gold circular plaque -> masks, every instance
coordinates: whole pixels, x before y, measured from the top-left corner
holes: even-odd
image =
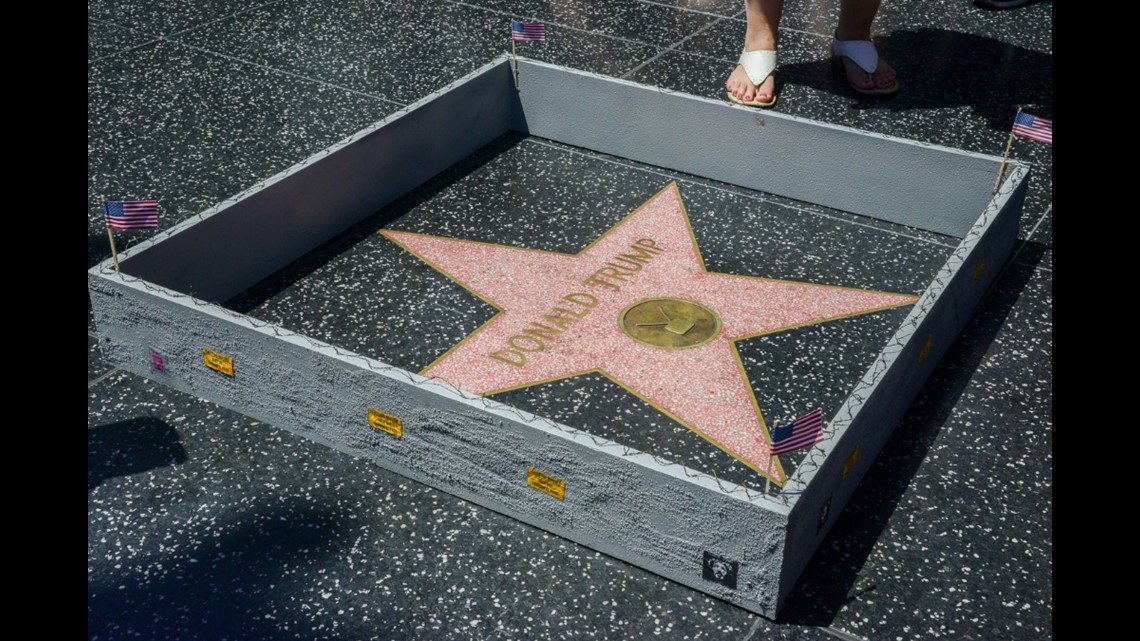
[[[639,301],[628,307],[621,314],[619,323],[623,331],[636,341],[647,345],[668,349],[683,349],[706,344],[718,335],[722,322],[714,311],[696,302],[677,298],[652,298]]]

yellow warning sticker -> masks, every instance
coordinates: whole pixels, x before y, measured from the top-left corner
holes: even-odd
[[[976,283],[983,274],[985,269],[985,260],[983,257],[976,266],[973,271],[971,281],[972,283]]]
[[[924,343],[920,349],[918,356],[918,362],[920,363],[924,361],[928,354],[932,346],[933,342],[933,335],[929,335]]]
[[[561,480],[543,473],[533,468],[528,468],[527,479],[527,484],[532,487],[550,495],[560,500],[564,500],[565,482]]]
[[[400,419],[392,415],[370,408],[368,410],[368,421],[369,425],[376,429],[387,433],[397,437],[402,438],[402,423]]]
[[[842,478],[845,479],[857,461],[859,453],[860,447],[858,444],[844,462],[842,470]]]
[[[218,371],[231,377],[234,377],[233,359],[208,349],[202,348],[204,363],[208,368]]]

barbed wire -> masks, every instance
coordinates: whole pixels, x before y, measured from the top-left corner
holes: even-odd
[[[809,449],[808,453],[785,485],[785,490],[776,497],[789,508],[794,501],[794,496],[805,492],[815,474],[831,454],[837,438],[845,432],[869,398],[869,394],[883,378],[896,357],[916,335],[919,326],[945,291],[950,281],[962,267],[984,232],[1001,210],[997,203],[1006,201],[1013,189],[1015,183],[1019,183],[1027,170],[1024,166],[1016,165],[976,222],[971,227],[934,277],[914,307],[880,352],[862,379],[858,382],[836,414],[824,427],[825,440]],[[788,490],[793,486],[803,489]]]
[[[380,120],[346,137],[269,177],[255,182],[241,191],[199,212],[182,216],[171,226],[158,231],[148,238],[134,243],[117,253],[122,261],[137,253],[167,239],[241,201],[305,169],[414,111],[435,98],[509,60],[509,56],[501,55],[477,69],[416,101],[399,107]],[[89,210],[91,220],[103,220],[102,204],[97,200]],[[110,253],[100,261],[104,263],[110,259]]]
[[[405,370],[226,308],[112,269],[110,257],[104,259],[94,268],[101,276],[140,286],[146,291],[189,302],[260,331],[268,331],[278,337],[304,341],[320,352],[330,352],[345,361],[356,363],[371,371],[402,379],[414,387],[435,388],[469,403],[482,405],[484,410],[529,426],[536,426],[570,435],[574,440],[588,439],[597,450],[616,452],[621,457],[649,458],[664,471],[679,472],[683,477],[713,483],[722,493],[757,504],[761,501],[772,501],[789,508],[806,491],[811,480],[831,453],[835,439],[844,433],[868,399],[870,393],[888,370],[895,356],[903,350],[956,271],[955,259],[961,263],[998,211],[992,199],[979,221],[973,225],[933,279],[923,294],[832,419],[824,427],[825,440],[811,448],[782,488],[771,494],[722,479],[714,473],[698,471],[660,457],[462,390],[438,378],[411,373]],[[397,109],[378,122],[239,192],[198,213],[191,215],[120,252],[122,261],[157,244],[326,158],[415,110],[456,86],[505,62],[508,57],[500,56],[476,70],[415,102]],[[1021,163],[1010,161],[1010,177],[1004,181],[998,193],[1007,197],[1012,188],[1014,174],[1020,176],[1027,170]],[[632,81],[578,71],[585,75],[637,85]],[[680,93],[663,88],[639,85],[663,94]],[[945,147],[934,143],[907,141],[925,148]],[[525,61],[539,65],[554,66],[540,61],[519,57]],[[807,120],[784,114],[790,120]]]
[[[256,182],[240,192],[200,212],[186,215],[171,227],[160,230],[148,239],[138,242],[120,252],[120,257],[125,259],[131,255],[180,232],[186,227],[199,222],[321,160],[415,110],[457,86],[502,64],[509,64],[510,56],[502,54],[479,68],[412,103],[399,107],[379,121],[325,148],[268,178]],[[604,81],[630,84],[662,95],[669,94],[683,95],[689,98],[724,105],[722,100],[687,94],[658,86],[646,85],[627,79],[574,69],[575,74],[596,78]],[[828,124],[835,128],[858,131],[862,134],[885,138],[895,138],[886,134],[857,130],[850,126],[820,122],[797,116],[774,112],[769,115],[794,121]],[[562,67],[556,64],[517,55],[519,61],[545,67]],[[942,144],[906,139],[908,143],[925,148],[947,148]],[[89,210],[96,221],[102,218],[101,204],[96,202]],[[1010,159],[1007,164],[1013,169],[1023,166],[1018,160]]]
[[[273,323],[257,319],[190,295],[181,293],[122,272],[117,272],[102,263],[98,268],[100,275],[110,279],[115,279],[140,287],[148,292],[188,302],[195,306],[225,316],[232,321],[260,331],[267,331],[279,338],[304,341],[314,350],[324,353],[330,352],[343,360],[403,381],[417,388],[435,388],[445,395],[456,396],[469,403],[481,405],[483,410],[491,414],[506,415],[508,419],[530,427],[536,426],[569,435],[575,440],[588,439],[596,449],[616,453],[621,457],[649,458],[664,471],[678,472],[686,478],[711,482],[723,493],[755,504],[764,499],[773,500],[776,496],[722,479],[713,473],[697,471],[686,466],[627,446],[484,397],[467,392],[438,378],[416,374],[403,369],[287,329]]]
[[[683,477],[712,483],[723,493],[758,505],[760,501],[772,501],[790,508],[799,496],[806,492],[811,480],[830,455],[835,440],[850,426],[874,389],[917,330],[966,258],[985,228],[1000,210],[991,202],[977,223],[972,227],[941,268],[915,306],[878,355],[864,376],[855,386],[835,416],[824,427],[825,440],[811,448],[782,488],[770,494],[722,479],[714,473],[694,470],[689,467],[590,433],[460,389],[438,378],[416,374],[403,369],[229,309],[115,270],[105,261],[96,268],[102,276],[138,286],[149,292],[184,301],[224,316],[232,321],[260,331],[268,331],[277,337],[303,341],[319,352],[330,352],[345,361],[355,363],[369,370],[402,380],[413,387],[436,389],[445,394],[455,396],[468,403],[481,405],[483,410],[531,427],[537,426],[569,435],[575,440],[587,439],[597,450],[615,453],[621,457],[649,458],[663,471],[679,472]],[[1007,180],[1002,188],[1008,191],[1013,181]],[[1024,172],[1024,168],[1016,167],[1012,172]]]

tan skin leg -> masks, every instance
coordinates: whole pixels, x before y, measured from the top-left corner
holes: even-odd
[[[745,0],[747,23],[744,51],[776,50],[778,42],[778,27],[782,13],[784,0]],[[835,34],[841,40],[869,40],[872,23],[882,0],[841,0],[839,24]],[[758,86],[753,84],[741,66],[737,64],[726,83],[726,90],[738,98],[746,101],[757,100],[764,102],[770,101],[774,94],[774,79],[771,75]],[[881,58],[874,74],[868,74],[848,59],[843,59],[848,80],[856,86],[865,89],[890,87],[896,81],[896,71]]]
[[[872,23],[882,0],[841,0],[839,23],[835,36],[840,40],[870,40]],[[897,80],[896,71],[880,57],[876,71],[872,74],[868,74],[847,58],[842,58],[848,81],[857,87],[864,89],[881,89],[889,87]]]
[[[782,12],[783,0],[745,0],[747,24],[744,51],[776,50],[777,42],[777,30]],[[752,83],[741,65],[737,65],[726,83],[727,91],[740,99],[747,101],[757,100],[763,102],[769,102],[774,94],[774,79],[771,74],[758,86]]]

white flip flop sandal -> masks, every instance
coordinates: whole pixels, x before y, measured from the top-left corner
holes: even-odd
[[[750,81],[755,85],[759,86],[776,68],[776,51],[742,51],[739,61]],[[730,101],[743,105],[767,108],[774,106],[776,102],[776,97],[774,93],[770,101],[765,102],[756,100],[746,101],[736,97],[730,92],[726,92]]]
[[[869,75],[873,74],[878,67],[879,57],[875,46],[870,40],[858,40],[842,41],[833,37],[832,46],[832,52],[836,61],[842,65],[842,57],[850,60]],[[865,89],[859,87],[848,81],[853,90],[864,95],[887,95],[896,93],[900,87],[897,80],[889,87]]]

